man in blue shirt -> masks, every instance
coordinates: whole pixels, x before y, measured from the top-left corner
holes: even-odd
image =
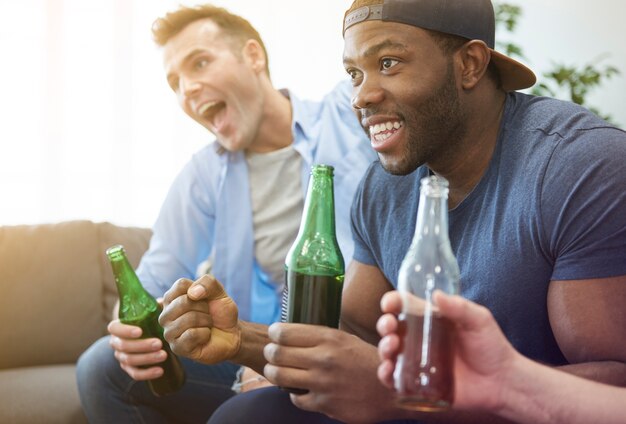
[[[335,167],[335,182],[337,237],[344,256],[349,260],[353,251],[349,222],[349,208],[359,180],[367,166],[375,157],[349,103],[350,83],[340,84],[320,102],[302,101],[288,91],[275,89],[271,83],[266,51],[260,36],[247,21],[220,8],[207,5],[190,8],[184,7],[157,20],[153,27],[154,41],[163,48],[165,70],[168,82],[184,111],[216,136],[216,141],[195,154],[172,184],[154,227],[149,249],[141,260],[137,273],[147,290],[156,297],[161,297],[178,278],[194,279],[208,271],[223,283],[229,295],[236,301],[240,318],[256,323],[269,324],[278,320],[286,253],[297,233],[311,166],[321,163]],[[109,325],[110,336],[97,341],[78,361],[78,379],[81,401],[91,423],[129,422],[140,419],[144,422],[202,422],[207,420],[214,408],[234,394],[231,389],[238,367],[230,363],[208,366],[184,359],[188,382],[179,392],[157,399],[138,381],[156,378],[163,372],[158,362],[163,361],[165,353],[156,339],[138,339],[138,328],[124,325],[115,319]]]

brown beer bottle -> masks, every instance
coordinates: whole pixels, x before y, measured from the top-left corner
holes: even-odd
[[[119,296],[119,318],[122,323],[137,326],[142,329],[142,338],[159,338],[162,342],[163,349],[167,354],[166,360],[158,365],[163,368],[164,372],[160,378],[147,381],[149,388],[156,396],[160,396],[175,392],[181,388],[185,381],[185,372],[178,358],[171,350],[163,335],[163,329],[157,321],[162,309],[158,302],[143,287],[126,256],[123,246],[115,245],[106,250],[106,254],[109,260],[114,274]]]
[[[448,210],[447,205],[448,181],[435,175],[421,179],[421,185],[415,232],[411,245],[401,265],[398,277],[398,290],[402,297],[403,308],[399,318],[399,331],[402,349],[399,354],[394,374],[394,383],[399,407],[415,410],[430,411],[446,409],[452,405],[454,392],[453,360],[454,356],[454,325],[448,320],[438,314],[437,307],[432,301],[433,292],[437,289],[449,294],[458,294],[460,287],[460,274],[457,262],[451,248],[448,233]]]

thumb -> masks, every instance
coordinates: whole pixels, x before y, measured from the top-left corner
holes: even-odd
[[[191,300],[199,300],[203,299],[212,300],[216,300],[228,297],[222,284],[216,280],[213,276],[206,274],[195,281],[187,290],[187,294]]]
[[[434,298],[435,302],[439,308],[442,315],[451,320],[461,327],[466,330],[473,331],[481,330],[490,325],[493,318],[489,310],[483,306],[477,304],[457,295],[448,295],[438,290],[434,294]]]

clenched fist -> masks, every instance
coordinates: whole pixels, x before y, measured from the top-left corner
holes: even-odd
[[[206,364],[214,364],[230,359],[238,353],[241,343],[241,331],[238,319],[238,309],[235,303],[226,293],[222,284],[210,275],[205,275],[194,282],[188,279],[180,279],[175,282],[171,289],[166,292],[164,298],[164,308],[158,321],[164,328],[164,336],[175,353]]]

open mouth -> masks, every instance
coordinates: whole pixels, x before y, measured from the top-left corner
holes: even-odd
[[[198,110],[197,113],[204,119],[210,122],[212,122],[216,115],[226,107],[225,103],[221,101],[214,101],[203,104]]]

